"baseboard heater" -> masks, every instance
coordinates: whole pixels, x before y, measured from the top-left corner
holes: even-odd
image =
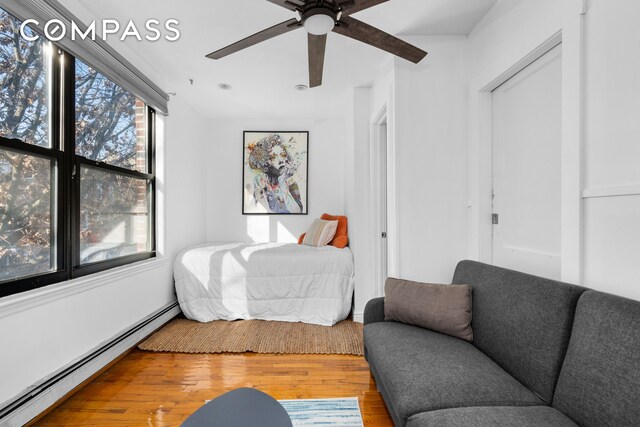
[[[22,426],[30,421],[118,357],[131,348],[148,335],[180,313],[178,302],[173,302],[140,321],[107,342],[101,345],[78,360],[64,367],[39,383],[32,386],[0,408],[0,426],[5,427]]]

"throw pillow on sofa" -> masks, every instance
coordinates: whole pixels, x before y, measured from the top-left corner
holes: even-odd
[[[384,308],[385,320],[399,322],[419,326],[462,339],[470,342],[473,341],[473,332],[471,327],[472,313],[472,288],[467,285],[448,285],[430,284],[392,278],[388,278],[385,285],[385,299]]]

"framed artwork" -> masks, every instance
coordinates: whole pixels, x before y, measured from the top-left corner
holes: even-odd
[[[245,131],[243,146],[243,215],[308,215],[308,155],[309,133],[305,131],[297,132],[275,132]]]

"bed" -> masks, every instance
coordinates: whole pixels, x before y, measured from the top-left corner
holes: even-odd
[[[177,256],[174,266],[175,285],[181,309],[187,318],[203,322],[219,320],[256,319],[307,323],[330,326],[346,318],[350,313],[354,288],[354,266],[352,254],[348,248],[340,249],[330,246],[316,247],[294,244],[279,244],[215,243],[188,248]]]

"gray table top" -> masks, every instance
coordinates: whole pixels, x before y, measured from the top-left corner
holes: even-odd
[[[292,427],[292,423],[285,409],[274,399],[261,391],[249,388],[240,388],[222,395],[206,404],[184,421],[182,427]]]

